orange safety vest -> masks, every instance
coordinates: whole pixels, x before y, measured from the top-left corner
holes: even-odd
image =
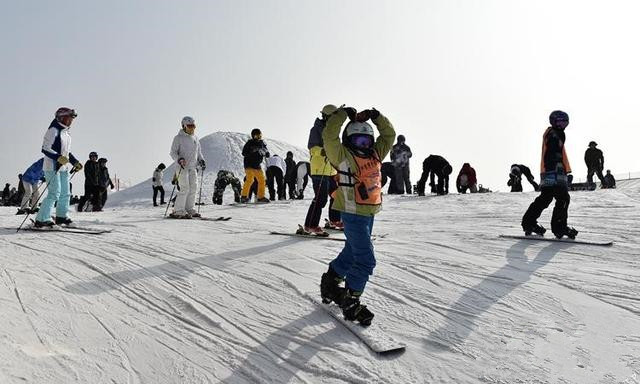
[[[350,168],[346,170],[337,169],[337,175],[334,176],[336,180],[338,187],[349,187],[354,188],[354,194],[356,203],[362,205],[382,205],[382,195],[381,174],[382,164],[377,154],[374,151],[374,156],[365,158],[356,156],[352,152],[352,156],[357,166],[356,173],[352,172]],[[333,197],[337,192],[337,190],[332,193]]]

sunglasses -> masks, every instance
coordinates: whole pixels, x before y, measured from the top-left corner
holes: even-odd
[[[373,143],[373,139],[371,136],[365,135],[353,135],[355,136],[351,136],[351,143],[357,148],[369,148],[371,147]]]

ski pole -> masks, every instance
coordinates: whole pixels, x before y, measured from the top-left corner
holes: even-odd
[[[48,188],[51,181],[47,181],[47,182],[44,189],[40,195],[39,195],[37,200],[35,204],[33,204],[37,206],[41,199],[44,195]],[[31,214],[31,210],[30,210],[26,213],[25,217],[20,225],[15,232],[19,232],[30,215]],[[70,179],[69,177],[69,182],[71,181],[77,172],[73,172],[72,171]],[[59,170],[58,170],[54,176],[55,177],[57,177]]]
[[[171,203],[172,198],[178,184],[179,184],[179,180],[182,169],[183,169],[181,165],[179,169],[176,182],[173,187],[170,197],[169,201],[168,201],[164,216],[165,217],[167,216],[168,210]]]
[[[203,179],[204,175],[204,171],[205,170],[201,169],[201,178],[199,192],[198,207],[197,211],[199,215],[200,212],[201,201],[202,195]]]

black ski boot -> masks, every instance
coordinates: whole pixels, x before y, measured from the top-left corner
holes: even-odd
[[[572,227],[567,227],[562,233],[558,233],[554,234],[556,237],[556,238],[560,239],[564,236],[566,236],[570,239],[574,240],[579,232],[575,229]]]
[[[71,219],[67,217],[57,217],[56,215],[55,220],[55,224],[58,225],[71,226],[72,224],[73,223]]]
[[[16,214],[17,215],[23,215],[29,213],[30,213],[28,208],[19,208]]]
[[[335,301],[337,305],[341,306],[341,301],[344,296],[344,291],[347,290],[339,285],[345,280],[340,276],[330,267],[329,267],[328,271],[322,274],[320,289],[321,287],[321,297],[323,303],[328,304]]]
[[[531,236],[533,232],[534,233],[538,235],[543,236],[546,231],[546,229],[540,225],[536,223],[535,224],[527,227],[523,226],[523,230],[524,230],[526,236]]]
[[[341,306],[345,320],[359,322],[363,326],[369,326],[371,323],[374,315],[366,306],[361,304],[359,299],[362,293],[362,292],[351,291],[350,289],[346,289],[342,302]]]
[[[34,227],[37,228],[51,228],[55,225],[53,221],[37,221],[37,219],[34,223]]]

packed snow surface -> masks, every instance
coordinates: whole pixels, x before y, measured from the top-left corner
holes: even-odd
[[[0,372],[0,383],[450,383],[640,383],[640,229],[640,192],[637,185],[627,189],[572,193],[570,221],[580,232],[580,239],[611,239],[616,243],[609,247],[499,239],[500,233],[519,234],[519,218],[536,195],[499,193],[420,198],[387,196],[374,228],[377,266],[362,300],[376,313],[374,321],[407,346],[405,353],[382,357],[372,352],[349,331],[301,294],[308,291],[318,292],[320,276],[343,243],[270,235],[269,230],[293,231],[303,221],[309,200],[242,207],[206,205],[200,211],[208,217],[233,216],[229,222],[163,219],[164,207],[127,203],[100,213],[74,213],[77,224],[114,230],[102,235],[14,232],[21,219],[12,208],[0,208]],[[541,223],[548,227],[551,208],[542,217]]]

